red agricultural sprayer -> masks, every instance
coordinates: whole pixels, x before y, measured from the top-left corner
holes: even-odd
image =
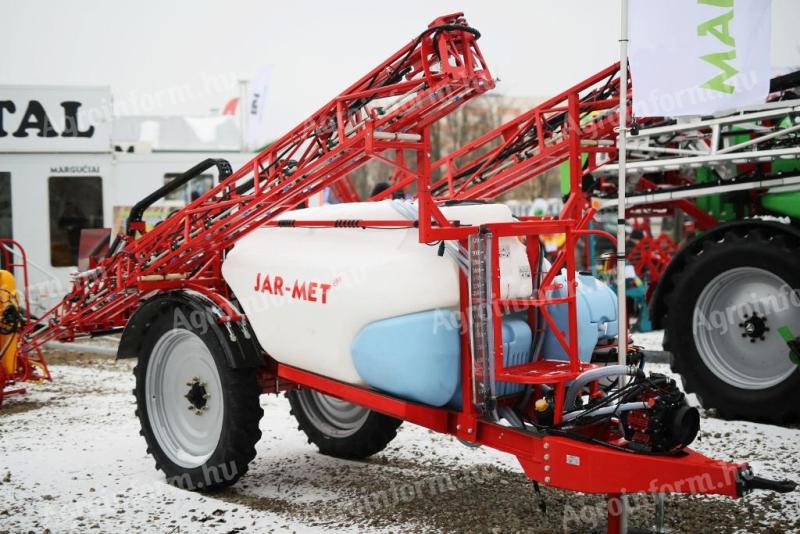
[[[170,482],[184,488],[205,490],[232,484],[246,472],[260,437],[260,394],[287,391],[295,418],[322,453],[345,458],[365,458],[385,448],[403,420],[514,455],[536,485],[616,496],[624,493],[675,491],[741,496],[756,488],[789,491],[794,484],[756,478],[747,465],[712,460],[688,448],[698,431],[699,415],[669,378],[644,373],[640,357],[631,349],[627,365],[592,364],[593,353],[613,347],[618,329],[613,294],[601,283],[576,271],[574,243],[589,235],[612,236],[588,227],[593,215],[580,193],[581,157],[614,150],[614,111],[618,102],[615,66],[519,117],[501,136],[500,144],[467,160],[468,173],[453,159],[430,162],[430,125],[494,85],[477,42],[480,34],[457,13],[436,19],[421,34],[234,173],[224,160],[206,160],[137,204],[109,252],[76,276],[72,290],[58,306],[23,328],[20,351],[28,355],[50,340],[68,341],[105,332],[123,332],[118,357],[135,359],[137,411],[149,451]],[[572,192],[560,217],[515,219],[504,205],[475,202],[564,160],[570,160]],[[348,187],[347,175],[371,159],[396,168],[403,184],[415,183],[418,200],[384,200],[302,208],[304,201],[327,187]],[[143,211],[173,190],[213,166],[219,173],[219,185],[147,232],[142,221]],[[566,234],[566,244],[551,265],[540,252],[539,236],[552,233]],[[621,529],[619,513],[609,514],[609,532]],[[432,180],[432,168],[446,166],[444,178]],[[482,138],[464,149],[469,152],[488,140]]]

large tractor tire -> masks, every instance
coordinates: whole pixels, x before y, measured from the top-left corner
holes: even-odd
[[[682,376],[685,391],[696,393],[705,408],[714,408],[721,417],[773,422],[781,424],[797,420],[800,413],[800,370],[785,338],[790,332],[793,337],[800,336],[800,245],[793,237],[761,228],[749,228],[745,226],[726,231],[721,238],[707,239],[696,253],[687,258],[681,270],[674,275],[672,289],[666,297],[665,349],[673,353],[672,370]]]
[[[305,433],[310,443],[314,443],[322,454],[345,459],[364,459],[381,451],[396,437],[396,432],[402,421],[373,411],[363,407],[308,389],[297,389],[287,393],[291,408],[291,412],[298,422],[300,430]]]
[[[261,436],[259,422],[263,414],[259,401],[260,389],[253,369],[233,369],[226,360],[222,344],[227,340],[214,322],[203,316],[201,321],[175,321],[175,308],[167,307],[149,325],[138,355],[138,362],[135,369],[137,413],[141,424],[140,434],[145,438],[148,452],[154,457],[156,468],[164,472],[169,483],[180,488],[195,491],[213,491],[233,484],[245,473],[256,454],[255,446]]]

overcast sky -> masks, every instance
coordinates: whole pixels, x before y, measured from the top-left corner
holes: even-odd
[[[436,16],[463,10],[469,22],[484,34],[479,43],[494,75],[502,79],[497,90],[508,95],[548,96],[612,63],[618,56],[619,8],[618,0],[465,0],[337,1],[145,0],[126,2],[107,0],[0,0],[3,28],[0,38],[0,84],[111,85],[116,103],[130,113],[181,114],[206,114],[236,94],[236,79],[251,78],[265,65],[272,65],[272,83],[267,107],[268,135],[279,136],[414,37]],[[800,0],[773,0],[772,66],[785,67],[800,65]]]

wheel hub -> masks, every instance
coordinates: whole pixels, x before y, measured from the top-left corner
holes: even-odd
[[[754,343],[758,340],[765,341],[765,335],[770,329],[767,325],[767,318],[759,316],[757,312],[753,312],[752,315],[745,314],[745,320],[739,324],[743,331],[741,335],[744,338],[749,338],[750,342]]]
[[[797,366],[791,361],[785,340],[775,332],[785,325],[800,325],[800,311],[792,305],[786,292],[789,284],[776,274],[761,268],[748,266],[734,268],[721,273],[711,280],[701,292],[695,304],[693,323],[693,335],[699,355],[708,369],[719,379],[737,388],[749,390],[761,390],[775,386],[783,382],[797,370]]]
[[[189,388],[188,393],[184,396],[190,403],[188,409],[198,415],[202,415],[207,410],[208,400],[210,396],[207,391],[207,384],[196,377],[186,383]]]

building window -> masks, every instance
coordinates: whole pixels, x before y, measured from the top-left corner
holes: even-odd
[[[11,188],[11,174],[7,172],[0,172],[0,239],[5,238],[9,239],[13,238],[12,217]]]
[[[48,182],[51,256],[51,265],[55,267],[77,266],[81,230],[85,228],[103,228],[102,178],[98,177],[50,177]]]
[[[164,199],[168,201],[176,201],[182,204],[187,204],[195,200],[211,189],[214,184],[214,177],[210,174],[202,174],[190,180],[190,181],[186,184],[169,194]],[[170,173],[165,175],[164,180],[165,185],[169,183],[177,177],[181,176],[181,173]]]

